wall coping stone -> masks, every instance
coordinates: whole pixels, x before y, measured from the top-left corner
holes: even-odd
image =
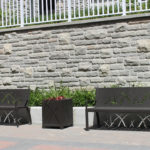
[[[68,22],[60,23],[39,25],[26,26],[21,28],[22,27],[17,27],[5,29],[0,29],[0,34],[3,34],[11,32],[24,32],[34,30],[44,30],[60,28],[71,27],[73,26],[78,27],[87,25],[88,26],[90,24],[101,24],[117,22],[122,22],[126,20],[130,20],[145,19],[145,18],[150,19],[150,13],[145,13],[141,14],[138,14],[123,16],[108,17],[104,18],[94,19],[84,20]]]

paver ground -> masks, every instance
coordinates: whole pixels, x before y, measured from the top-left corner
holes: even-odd
[[[0,150],[150,150],[150,132],[134,131],[126,131],[106,130],[94,130],[86,131],[85,132],[84,127],[71,127],[63,129],[44,129],[39,125],[23,125],[18,128],[15,126],[0,126]]]

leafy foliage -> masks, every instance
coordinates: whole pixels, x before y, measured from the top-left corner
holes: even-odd
[[[58,88],[54,87],[51,87],[48,91],[44,90],[39,90],[38,87],[35,91],[31,91],[29,104],[31,105],[29,106],[40,106],[42,105],[42,101],[49,98],[55,98],[59,96],[64,96],[66,98],[71,98],[73,101],[73,106],[85,106],[85,102],[86,100],[90,100],[89,106],[93,106],[95,103],[95,89],[89,90],[88,90],[84,88],[77,89],[73,90],[71,90],[67,87],[64,87],[62,86]]]
[[[0,19],[2,16],[2,10],[0,8]]]
[[[89,91],[89,90],[82,88],[78,89],[76,89],[76,90],[72,92],[72,98],[74,106],[85,106],[85,102],[86,100],[90,100],[88,104],[90,105],[88,106],[93,106],[95,103],[95,97],[96,91],[94,89]]]
[[[45,99],[45,95],[46,91],[42,90],[39,90],[38,87],[35,91],[31,91],[30,93],[30,97],[29,104],[31,106],[41,106],[42,104],[42,100]]]

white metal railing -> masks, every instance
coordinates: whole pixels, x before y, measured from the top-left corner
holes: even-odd
[[[85,18],[114,15],[125,15],[131,13],[139,12],[150,11],[150,0],[1,0],[0,3],[0,27],[20,26],[23,27],[24,25],[33,24],[44,23],[48,22],[69,21],[69,22],[72,20]]]

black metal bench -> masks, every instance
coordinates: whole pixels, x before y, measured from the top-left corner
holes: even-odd
[[[129,128],[150,128],[150,87],[131,87],[127,88],[97,88],[96,91],[96,103],[95,107],[88,107],[88,101],[86,104],[86,113],[85,111],[86,117],[86,130],[89,130],[89,121],[88,114],[89,112],[93,112],[95,113],[95,117],[94,126],[99,127],[116,128],[120,127]]]
[[[19,124],[28,123],[32,123],[31,119],[30,110],[28,106],[28,102],[30,94],[30,90],[26,89],[1,89],[0,92],[0,124],[7,125],[17,125],[18,128]]]

